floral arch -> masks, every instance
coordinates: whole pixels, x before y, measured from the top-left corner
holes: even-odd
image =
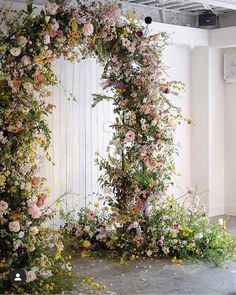
[[[110,189],[113,194],[106,200],[112,212],[109,224],[115,223],[116,230],[105,243],[106,247],[132,256],[141,255],[172,257],[194,256],[214,259],[213,254],[206,253],[219,237],[225,243],[223,249],[215,244],[213,253],[226,258],[232,246],[232,241],[222,228],[215,237],[209,238],[207,246],[197,242],[192,235],[208,227],[208,219],[201,214],[194,216],[195,223],[201,221],[194,229],[190,227],[189,213],[171,199],[162,200],[171,182],[171,176],[174,171],[173,154],[176,150],[173,140],[175,127],[182,119],[181,110],[171,103],[171,94],[176,95],[182,86],[175,82],[167,82],[162,76],[161,54],[166,44],[168,36],[164,33],[149,36],[147,28],[128,15],[125,21],[121,18],[119,7],[115,4],[106,4],[96,1],[88,5],[78,2],[76,7],[65,8],[54,3],[47,2],[46,9],[39,14],[34,14],[32,3],[27,6],[27,11],[1,10],[2,26],[0,38],[0,204],[0,258],[1,291],[38,293],[61,292],[59,281],[72,276],[70,268],[62,254],[63,246],[60,234],[45,228],[43,224],[51,215],[44,203],[50,191],[45,187],[46,179],[38,177],[39,162],[37,155],[39,148],[43,150],[49,160],[50,131],[47,124],[47,118],[54,107],[46,102],[46,97],[51,95],[47,88],[58,83],[53,70],[52,60],[63,57],[71,62],[78,61],[83,57],[94,56],[103,66],[104,89],[109,89],[113,96],[95,95],[95,104],[104,99],[112,99],[116,120],[113,125],[114,132],[111,144],[113,148],[107,159],[97,160],[104,173],[100,180],[101,185]],[[157,222],[162,223],[161,213],[175,216],[176,223],[171,225],[175,231],[172,240],[179,235],[186,242],[187,246],[164,244],[164,233],[157,230]],[[24,269],[27,276],[27,282],[23,287],[11,285],[8,279],[9,273],[16,268]],[[150,217],[148,213],[155,203],[162,209]],[[179,218],[183,223],[180,233]],[[146,19],[147,24],[152,20]]]

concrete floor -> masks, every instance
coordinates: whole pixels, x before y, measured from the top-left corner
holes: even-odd
[[[129,295],[136,294],[180,294],[219,294],[236,295],[236,262],[228,261],[228,269],[224,270],[217,268],[212,265],[202,263],[196,264],[188,262],[183,265],[174,265],[169,261],[146,259],[142,261],[132,262],[125,266],[122,266],[115,262],[103,259],[93,258],[82,259],[78,257],[74,257],[75,274],[93,276],[97,282],[106,284],[107,290],[102,292],[94,291],[93,294],[125,294]],[[236,217],[229,219],[228,227],[230,231],[236,234]],[[91,291],[85,289],[79,291],[80,287],[76,287],[72,294],[91,294]]]

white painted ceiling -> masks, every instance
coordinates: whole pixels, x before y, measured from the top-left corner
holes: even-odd
[[[125,2],[133,5],[151,7],[149,8],[154,8],[162,10],[166,10],[174,12],[180,12],[184,14],[190,14],[194,15],[199,14],[207,10],[210,10],[218,15],[223,13],[230,12],[236,10],[236,0],[128,0]]]

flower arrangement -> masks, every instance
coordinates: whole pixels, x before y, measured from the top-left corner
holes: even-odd
[[[105,210],[103,213],[96,212],[93,210],[84,207],[79,210],[80,211],[76,213],[76,217],[73,213],[75,212],[65,212],[61,209],[61,218],[64,222],[61,228],[61,233],[64,235],[66,244],[69,244],[70,247],[79,248],[86,250],[98,249],[99,247],[103,247],[106,236],[107,236],[108,230],[107,224],[109,216],[108,214],[105,214]],[[71,238],[71,243],[69,243]]]
[[[46,2],[46,8],[36,15],[31,0],[26,10],[18,11],[3,9],[1,13],[0,40],[0,244],[0,291],[16,293],[43,293],[58,292],[65,287],[62,283],[72,276],[70,267],[62,255],[63,246],[59,234],[45,229],[44,224],[51,216],[45,204],[50,191],[46,186],[46,179],[38,177],[39,163],[38,151],[41,147],[50,161],[48,150],[51,138],[51,133],[48,127],[47,119],[54,107],[46,101],[52,95],[48,88],[59,83],[53,69],[53,60],[63,57],[69,61],[79,61],[82,57],[95,56],[104,67],[103,80],[105,89],[109,89],[114,96],[94,95],[94,105],[102,99],[112,99],[117,117],[113,125],[114,133],[108,159],[99,159],[98,163],[104,172],[100,180],[102,186],[112,191],[107,201],[113,213],[111,222],[118,226],[116,232],[107,242],[107,247],[113,247],[115,241],[119,241],[116,245],[123,245],[121,251],[126,251],[130,244],[140,248],[146,241],[149,220],[145,216],[152,199],[158,199],[167,192],[174,169],[173,155],[175,148],[173,140],[175,127],[182,119],[181,110],[172,104],[171,96],[177,94],[182,87],[180,83],[167,81],[162,77],[163,67],[161,63],[161,54],[169,37],[164,33],[149,36],[147,28],[127,13],[126,19],[120,18],[120,10],[117,4],[105,4],[98,1],[88,4],[78,2],[76,7],[65,8],[54,1]],[[24,269],[27,275],[27,283],[20,288],[10,285],[8,275],[15,267]],[[77,236],[82,230],[82,237],[91,236],[92,240],[104,234],[104,228],[97,231],[98,221],[95,216],[92,232],[83,229],[77,230]],[[91,212],[85,209],[81,216],[94,218]]]
[[[209,218],[203,207],[198,205],[200,197],[195,191],[189,191],[185,196],[192,201],[187,205],[183,202],[179,202],[172,196],[160,197],[153,202],[151,207],[146,210],[145,217],[145,224],[140,216],[141,223],[138,221],[132,222],[124,233],[123,228],[123,223],[129,223],[132,217],[127,217],[126,221],[123,217],[117,216],[117,211],[106,213],[106,218],[103,217],[103,213],[98,214],[92,213],[93,219],[89,218],[93,210],[82,208],[77,217],[67,213],[66,218],[62,216],[65,221],[63,227],[63,233],[66,241],[71,238],[69,246],[79,245],[81,249],[81,256],[100,255],[109,256],[120,259],[120,263],[124,263],[128,260],[134,260],[147,257],[171,259],[173,264],[183,264],[185,260],[206,261],[221,267],[225,267],[225,261],[230,258],[234,259],[236,251],[236,239],[231,236],[226,230],[226,220],[219,219],[217,223],[211,223]],[[119,217],[120,222],[116,223]]]

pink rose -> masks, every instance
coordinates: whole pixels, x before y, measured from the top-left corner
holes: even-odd
[[[107,235],[106,234],[106,228],[104,227],[100,227],[99,230],[99,234],[103,236]]]
[[[117,21],[119,19],[120,15],[121,14],[120,9],[117,4],[112,4],[114,5],[108,5],[104,12],[105,18],[109,21]]]
[[[35,271],[32,270],[28,272],[26,278],[26,282],[31,282],[35,280],[36,280],[37,276],[36,277]]]
[[[150,114],[153,110],[153,109],[152,105],[148,104],[143,105],[140,109],[140,111],[147,115],[148,114]]]
[[[78,237],[80,237],[82,233],[82,228],[80,227],[78,227],[75,232],[75,236]]]
[[[21,62],[24,63],[22,64],[26,66],[30,64],[31,60],[29,59],[31,58],[25,55],[21,58]]]
[[[83,28],[83,32],[85,36],[89,36],[93,34],[94,28],[94,26],[90,23],[86,23],[88,24],[85,24]]]
[[[0,201],[0,211],[6,211],[8,208],[8,203],[4,201]]]
[[[35,186],[39,186],[41,182],[41,179],[38,177],[34,177],[32,180],[32,185]]]
[[[34,80],[34,81],[36,84],[40,84],[43,80],[43,76],[40,72],[39,70],[36,70],[34,74],[32,76]]]
[[[20,223],[17,221],[12,221],[14,222],[10,222],[9,225],[9,230],[13,232],[19,232],[20,230]]]
[[[126,141],[131,142],[133,142],[135,139],[135,133],[132,131],[128,131],[125,136]]]
[[[51,40],[50,42],[50,37],[47,33],[45,36],[44,34],[43,41],[45,45],[46,45],[50,44]]]
[[[44,205],[45,200],[47,197],[47,195],[45,194],[41,194],[38,196],[38,200],[37,203],[36,203],[38,207],[40,207]]]
[[[81,18],[80,14],[78,12],[74,12],[72,15],[74,19],[76,19],[77,22],[80,22],[80,18]]]
[[[87,217],[89,221],[94,221],[96,217],[96,215],[93,211],[89,210],[87,214]]]
[[[34,236],[38,234],[39,230],[37,226],[32,226],[34,227],[30,227],[29,231],[30,235]]]
[[[53,3],[47,0],[45,0],[45,4],[46,12],[47,12],[52,15],[55,15],[56,14],[59,7],[60,6],[55,3]]]
[[[31,203],[27,203],[29,204],[28,211],[28,212],[32,217],[34,219],[38,219],[42,216],[42,212],[39,207],[35,204],[30,202]]]
[[[136,43],[135,42],[131,42],[129,46],[127,48],[130,53],[134,53],[136,49]]]

